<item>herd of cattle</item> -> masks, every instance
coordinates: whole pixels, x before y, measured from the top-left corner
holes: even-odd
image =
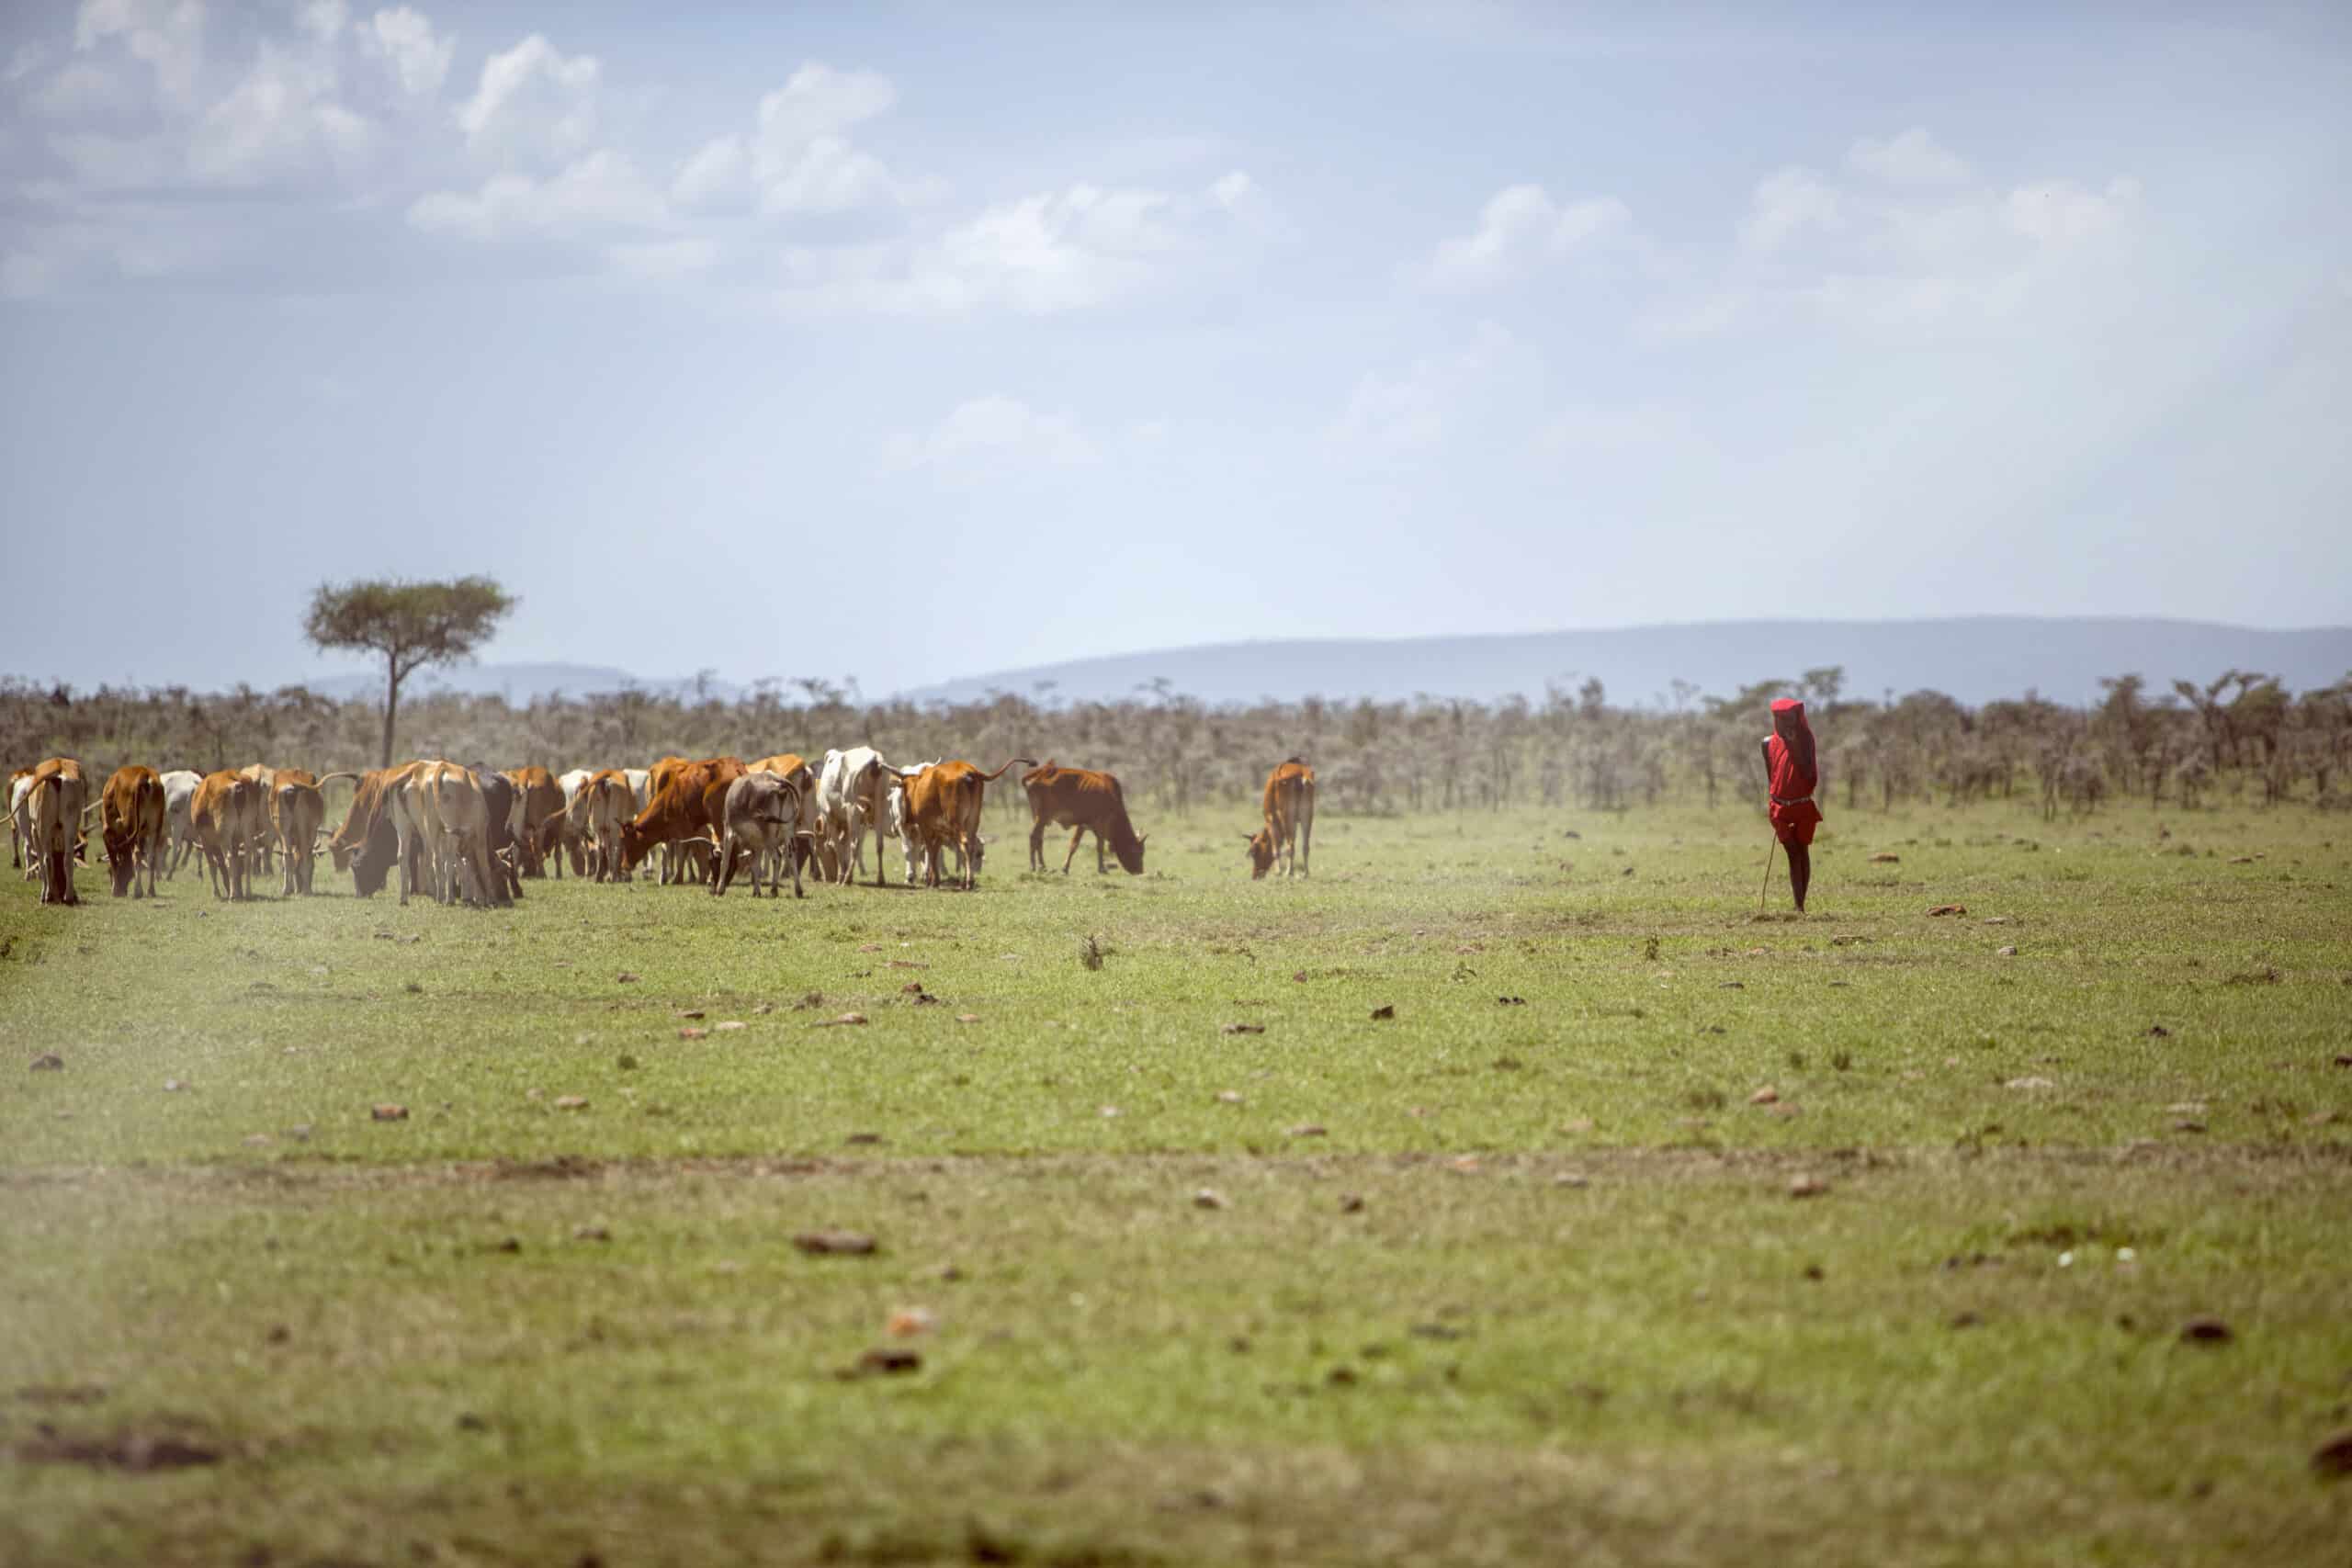
[[[754,897],[789,879],[800,897],[805,866],[823,880],[848,885],[865,871],[865,838],[875,837],[875,884],[883,883],[885,839],[899,839],[906,883],[940,886],[946,853],[956,853],[957,885],[972,888],[988,842],[979,831],[985,787],[1017,763],[1032,813],[1030,868],[1045,870],[1046,829],[1071,828],[1066,874],[1088,832],[1095,834],[1099,873],[1107,871],[1106,849],[1130,874],[1143,871],[1145,839],[1135,832],[1115,775],[1014,757],[990,773],[967,761],[937,760],[901,770],[867,745],[808,759],[786,752],[756,760],[665,758],[646,769],[507,770],[424,760],[378,771],[326,774],[263,765],[204,773],[119,767],[93,801],[78,761],[56,757],[10,774],[8,812],[14,861],[42,886],[42,903],[78,904],[73,875],[95,817],[116,897],[151,895],[193,854],[200,857],[217,897],[248,898],[253,876],[282,862],[282,895],[310,894],[321,848],[364,897],[381,890],[397,868],[402,905],[418,890],[440,901],[501,906],[521,896],[523,878],[565,874],[627,882],[656,857],[662,882],[699,881],[718,897],[747,871]],[[1262,877],[1287,854],[1289,874],[1305,874],[1312,846],[1314,770],[1295,756],[1275,766],[1264,787],[1262,829],[1248,837],[1253,877]],[[341,826],[329,830],[324,787],[345,779],[356,787]]]

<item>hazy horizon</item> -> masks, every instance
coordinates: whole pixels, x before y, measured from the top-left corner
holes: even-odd
[[[608,665],[655,676],[856,675],[870,694],[1078,660],[1236,640],[1519,634],[1731,620],[1904,620],[1967,615],[2163,617],[2286,630],[2352,624],[2352,215],[2346,210],[2352,21],[2339,7],[1887,9],[1858,30],[1842,6],[1699,10],[1410,4],[1070,14],[916,4],[797,14],[526,4],[392,6],[87,0],[0,17],[0,506],[17,594],[0,637],[0,670],[67,682],[259,685],[365,667],[302,645],[301,605],[322,579],[491,573],[523,600],[489,660]]]

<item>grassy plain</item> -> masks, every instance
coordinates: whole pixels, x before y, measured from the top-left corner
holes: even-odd
[[[0,886],[0,1561],[31,1562],[2352,1562],[2352,1490],[2312,1464],[2352,1402],[2352,824],[2300,811],[2110,812],[2057,823],[2003,807],[1832,814],[1808,917],[1756,916],[1762,830],[1744,809],[1323,819],[1311,882],[1249,882],[1237,811],[1156,822],[1148,876],[1029,875],[1004,824],[977,894],[813,887],[805,901],[537,882],[512,912],[351,898],[219,905],[185,872],[161,899],[41,910],[28,884]],[[872,1256],[808,1256],[795,1235],[845,1227],[876,1238]],[[912,1370],[848,1375],[881,1347],[916,1350]],[[893,1339],[885,1322],[917,1308],[933,1325]]]

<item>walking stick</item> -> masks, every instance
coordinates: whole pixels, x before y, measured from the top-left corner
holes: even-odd
[[[1763,875],[1763,879],[1759,886],[1758,913],[1764,912],[1766,894],[1769,888],[1770,874],[1777,845],[1777,834],[1768,845],[1768,852]]]

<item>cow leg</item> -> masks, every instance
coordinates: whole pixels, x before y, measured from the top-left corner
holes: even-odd
[[[715,874],[709,884],[709,892],[714,897],[722,897],[732,881],[735,842],[732,829],[729,829],[720,846],[720,852],[725,863],[714,868]],[[752,870],[752,896],[756,899],[758,896],[758,869],[755,863]]]
[[[1039,818],[1034,820],[1030,837],[1030,870],[1042,873],[1046,868],[1043,845],[1046,823],[1045,818]]]
[[[1072,835],[1062,870],[1063,874],[1067,875],[1083,841],[1087,829],[1081,825],[1073,828]]]
[[[1097,829],[1095,835],[1097,852],[1098,874],[1107,874],[1104,841],[1101,831]]]

